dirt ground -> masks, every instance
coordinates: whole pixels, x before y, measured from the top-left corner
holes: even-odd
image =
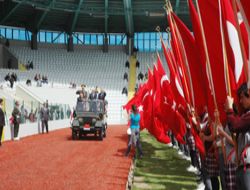
[[[71,140],[71,132],[70,128],[55,131],[48,134],[30,136],[14,142],[12,141],[4,142],[0,150],[0,189],[7,190],[46,190],[81,190],[124,190],[126,185],[127,178],[131,161],[131,157],[128,158],[123,156],[126,149],[127,141],[126,126],[112,126],[108,128],[107,137],[102,142],[90,137],[87,139],[75,141]]]

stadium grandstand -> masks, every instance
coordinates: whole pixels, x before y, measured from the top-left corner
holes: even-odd
[[[80,1],[31,1],[0,1],[1,16],[0,25],[1,53],[1,81],[9,73],[15,72],[18,77],[18,81],[15,86],[20,90],[19,85],[26,92],[30,93],[42,101],[48,100],[51,103],[63,103],[68,104],[72,109],[76,96],[73,89],[67,89],[71,83],[78,85],[85,84],[89,87],[92,88],[97,86],[107,91],[107,99],[109,103],[108,118],[109,123],[114,124],[121,124],[126,122],[122,108],[128,98],[121,94],[123,88],[129,85],[122,80],[123,73],[127,71],[124,67],[126,61],[130,59],[130,56],[137,52],[137,59],[141,63],[141,67],[136,71],[135,80],[139,72],[146,73],[148,68],[156,59],[155,53],[150,52],[161,51],[160,37],[155,28],[159,27],[164,40],[168,40],[168,34],[164,32],[167,27],[166,14],[163,7],[164,1],[154,1],[154,3],[147,1]],[[186,1],[178,0],[172,4],[174,4],[177,13],[190,25],[188,21],[188,14]],[[42,89],[36,87],[34,80],[36,74],[44,75],[50,80],[46,86],[47,92]],[[28,70],[24,67],[32,62],[33,69]],[[31,80],[32,84],[28,89],[25,84],[27,80]],[[17,97],[9,96],[11,99],[19,98],[17,93],[11,93],[16,95]],[[7,83],[3,82],[1,85],[5,87]],[[61,89],[53,91],[52,87]],[[137,81],[132,85],[136,85]]]

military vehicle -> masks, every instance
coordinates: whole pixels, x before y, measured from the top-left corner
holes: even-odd
[[[72,133],[72,139],[75,140],[80,139],[85,136],[89,134],[94,134],[99,140],[103,140],[104,137],[106,137],[107,126],[105,105],[104,101],[100,100],[87,100],[85,101],[81,101],[77,102],[74,112],[74,118],[71,125]]]

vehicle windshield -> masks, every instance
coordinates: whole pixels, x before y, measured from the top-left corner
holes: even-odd
[[[85,100],[87,101],[77,102],[76,109],[77,112],[104,112],[104,102],[99,100]]]

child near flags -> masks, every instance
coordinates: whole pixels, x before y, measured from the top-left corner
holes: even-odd
[[[140,118],[140,114],[138,113],[136,105],[132,105],[132,113],[130,115],[130,125],[131,133],[128,145],[127,150],[125,154],[125,156],[128,156],[130,152],[132,144],[133,144],[135,148],[136,146],[139,153],[139,157],[142,157],[142,150],[140,142],[140,124],[139,126]]]

